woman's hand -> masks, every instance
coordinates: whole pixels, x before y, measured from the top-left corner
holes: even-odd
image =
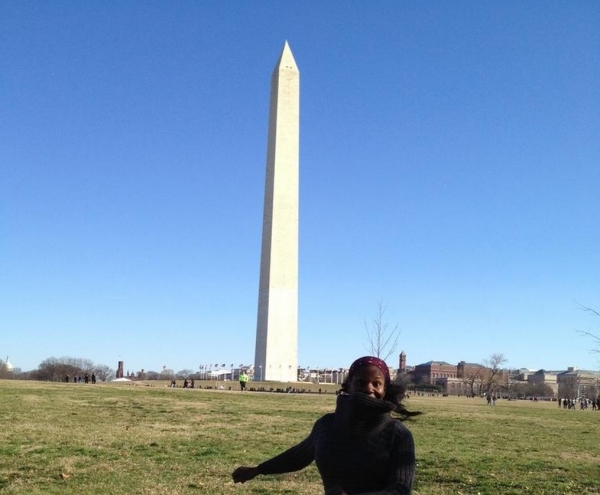
[[[244,483],[254,478],[260,474],[257,467],[249,467],[243,466],[236,468],[232,474],[232,476],[234,483]]]

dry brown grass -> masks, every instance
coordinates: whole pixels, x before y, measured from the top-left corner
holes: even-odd
[[[4,494],[173,494],[321,494],[322,488],[314,465],[303,471],[280,476],[264,476],[244,485],[233,485],[229,475],[237,465],[257,463],[302,439],[319,416],[334,409],[334,394],[274,394],[106,385],[61,384],[0,381],[0,491]],[[480,399],[429,397],[411,397],[409,407],[426,413],[410,424],[417,446],[418,469],[414,493],[418,495],[473,494],[599,494],[600,474],[600,412],[561,410],[555,403],[501,402],[494,408]]]

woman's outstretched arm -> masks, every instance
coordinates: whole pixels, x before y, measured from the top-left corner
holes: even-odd
[[[233,481],[236,483],[243,483],[252,479],[261,474],[278,474],[297,471],[307,466],[314,461],[314,448],[315,430],[319,422],[317,421],[310,435],[301,442],[278,455],[264,462],[257,466],[246,466],[238,467],[232,474]]]

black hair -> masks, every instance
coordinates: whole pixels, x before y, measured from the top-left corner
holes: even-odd
[[[395,406],[392,412],[402,421],[409,419],[414,416],[422,414],[420,411],[409,411],[403,403],[405,397],[406,387],[401,383],[389,383],[386,387],[385,393],[383,400],[391,403]],[[349,380],[345,379],[341,386],[341,392],[348,393],[349,385]]]
[[[399,416],[399,419],[403,421],[412,417],[422,414],[420,411],[409,411],[403,403],[406,393],[406,389],[404,385],[400,383],[390,383],[386,389],[384,400],[388,401],[395,405],[393,412]]]

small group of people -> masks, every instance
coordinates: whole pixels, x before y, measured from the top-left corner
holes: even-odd
[[[86,372],[84,376],[77,375],[73,376],[72,381],[74,383],[81,383],[83,382],[87,384],[90,382],[90,375]],[[91,382],[92,384],[96,384],[96,377],[94,373],[92,373],[91,376]],[[65,383],[69,383],[71,379],[69,375],[65,375]]]
[[[584,410],[591,407],[593,411],[600,410],[600,395],[598,398],[594,399],[583,398],[579,399],[580,410]],[[569,398],[558,398],[558,407],[566,409],[576,409],[577,400]]]
[[[497,394],[486,394],[486,397],[487,405],[496,405],[498,398],[496,395]]]
[[[389,369],[383,360],[372,356],[365,356],[353,362],[338,395],[335,412],[327,414],[317,420],[310,433],[304,440],[280,454],[255,466],[242,466],[233,471],[232,476],[234,483],[244,483],[260,475],[286,473],[300,470],[315,461],[321,477],[326,495],[348,495],[365,494],[406,495],[411,493],[415,469],[415,450],[413,436],[403,421],[421,413],[408,411],[403,403],[405,390],[403,386],[391,383]]]
[[[195,380],[193,379],[184,379],[182,386],[182,388],[195,388]],[[172,388],[177,388],[177,382],[175,379],[171,379],[169,387]]]

